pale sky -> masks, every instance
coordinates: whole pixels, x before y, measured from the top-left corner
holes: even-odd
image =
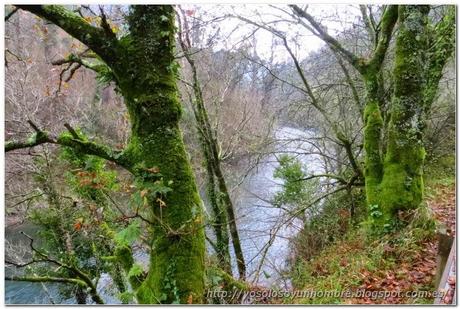
[[[274,4],[253,4],[245,5],[241,4],[235,5],[228,4],[222,5],[203,4],[205,5],[191,5],[181,6],[185,9],[194,9],[199,13],[209,15],[206,19],[226,15],[239,15],[258,23],[262,21],[271,23],[275,21],[284,19],[294,21],[290,16],[280,10],[290,11],[291,9],[285,4],[276,5]],[[311,14],[327,28],[329,33],[333,35],[346,29],[351,27],[352,23],[357,21],[361,15],[358,5],[338,4],[313,4],[308,7],[308,12]],[[273,27],[286,33],[292,50],[294,51],[299,59],[303,59],[312,51],[318,49],[325,44],[300,24],[286,22],[281,21],[276,23]],[[222,36],[229,39],[220,41],[213,47],[217,50],[222,48],[229,49],[243,43],[242,38],[249,35],[256,27],[235,18],[228,18],[223,21],[218,23]],[[261,28],[255,33],[256,49],[257,53],[261,58],[266,60],[270,58],[272,47],[273,34]],[[290,59],[283,45],[277,45],[274,50],[274,61],[279,62],[284,62]],[[251,38],[249,42],[254,43]]]

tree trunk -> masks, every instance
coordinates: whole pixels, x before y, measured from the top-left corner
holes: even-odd
[[[131,120],[131,134],[127,148],[120,152],[92,142],[81,140],[73,134],[61,135],[57,139],[34,127],[37,132],[37,138],[25,143],[11,142],[5,146],[6,151],[49,142],[63,145],[74,148],[86,154],[95,155],[114,162],[132,172],[138,183],[148,190],[158,187],[160,178],[173,190],[167,196],[150,194],[148,200],[154,224],[151,225],[152,249],[148,276],[136,292],[139,303],[150,303],[187,302],[202,303],[204,295],[204,264],[205,244],[202,205],[182,138],[178,123],[181,115],[181,107],[178,97],[176,82],[177,67],[174,57],[175,27],[173,6],[168,5],[152,5],[132,6],[128,15],[129,34],[118,39],[102,13],[100,27],[92,25],[81,17],[61,6],[53,5],[25,5],[17,7],[33,13],[54,23],[92,49],[107,66],[100,64],[86,66],[116,83],[118,89],[123,96]],[[77,56],[67,57],[66,61],[74,62]]]
[[[164,197],[151,198],[149,202],[156,223],[152,228],[152,248],[148,276],[137,291],[138,303],[202,302],[204,293],[204,229],[202,213],[202,203],[198,194],[194,177],[184,145],[178,122],[181,115],[181,106],[178,98],[176,84],[176,71],[173,48],[175,39],[174,12],[172,6],[133,6],[128,19],[131,39],[125,48],[126,56],[121,66],[113,67],[121,91],[125,99],[132,125],[131,136],[125,154],[134,165],[134,169],[138,179],[146,185],[153,185],[158,179],[149,174],[148,170],[158,168],[165,183],[170,182],[171,192]]]
[[[190,48],[191,44],[188,34],[188,26],[186,18],[184,16],[185,38],[185,42],[180,36],[180,42],[186,58],[191,68],[192,72],[194,100],[193,105],[193,110],[200,136],[201,145],[205,158],[208,174],[208,181],[214,182],[214,175],[217,180],[217,185],[219,189],[219,204],[222,207],[216,207],[218,210],[219,221],[223,223],[228,223],[235,253],[240,280],[245,280],[246,270],[246,266],[238,232],[236,218],[233,205],[221,167],[221,161],[219,156],[217,135],[211,126],[207,112],[195,63],[190,54]],[[222,243],[222,257],[228,257],[229,262],[227,226],[223,226],[220,232],[226,237],[221,239],[227,243]],[[230,267],[230,265],[224,264],[223,269]],[[215,189],[212,194],[216,194]],[[231,275],[231,268],[229,272]]]
[[[233,204],[228,191],[226,183],[219,164],[216,163],[215,170],[222,201],[225,206],[227,213],[228,220],[229,224],[230,233],[232,238],[232,242],[235,254],[237,260],[237,264],[239,275],[239,280],[245,280],[246,276],[246,266],[239,236],[234,208]]]
[[[381,138],[383,123],[381,112],[379,105],[379,84],[377,78],[377,72],[372,71],[365,74],[363,78],[366,85],[366,105],[364,111],[364,122],[365,126],[364,131],[364,148],[366,153],[365,160],[365,172],[364,170],[367,205],[379,205],[379,186],[382,176],[382,169]]]
[[[207,192],[208,197],[210,202],[214,217],[213,223],[213,227],[216,237],[216,252],[218,259],[219,266],[227,273],[232,274],[230,253],[229,249],[229,245],[228,224],[226,213],[221,204],[218,200],[218,194],[216,186],[215,179],[214,170],[210,161],[206,158],[206,166],[208,179]],[[209,157],[209,152],[205,154],[205,157]]]
[[[225,206],[219,200],[216,182],[215,169],[212,152],[213,148],[214,136],[210,125],[201,90],[194,61],[188,53],[183,42],[181,41],[182,47],[186,54],[186,58],[192,68],[194,100],[192,103],[192,107],[197,127],[201,147],[203,154],[207,172],[207,194],[214,217],[213,227],[216,237],[216,251],[220,267],[229,274],[232,274],[230,253],[229,248],[228,221]]]
[[[425,77],[424,73],[426,45],[427,18],[430,6],[413,5],[399,7],[399,30],[396,41],[395,62],[393,74],[394,80],[394,92],[391,104],[387,146],[383,169],[383,177],[381,185],[381,205],[385,215],[394,216],[397,211],[417,208],[422,201],[423,191],[423,183],[422,178],[425,153],[423,141],[423,94]]]
[[[77,285],[75,292],[75,297],[77,304],[86,304],[87,294],[83,288],[84,287],[78,286]]]

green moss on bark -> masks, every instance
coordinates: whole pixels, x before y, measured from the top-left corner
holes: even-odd
[[[381,132],[383,125],[383,121],[378,103],[378,99],[379,86],[376,74],[379,72],[370,72],[365,78],[367,97],[367,101],[364,113],[364,121],[365,125],[364,132],[364,148],[366,152],[365,163],[365,176],[366,196],[368,205],[374,205],[379,204],[379,186],[382,176],[381,142]]]
[[[427,17],[429,10],[429,6],[401,6],[399,11],[400,25],[396,43],[395,62],[393,74],[394,78],[394,93],[391,108],[391,118],[389,123],[388,142],[384,165],[384,172],[381,187],[381,202],[384,212],[393,215],[400,210],[416,209],[420,204],[423,196],[423,165],[425,154],[423,143],[423,129],[424,125],[423,104],[423,88],[425,80],[424,70]]]
[[[173,180],[171,186],[172,192],[163,199],[166,206],[162,206],[156,201],[151,202],[152,212],[159,222],[153,228],[152,235],[153,239],[149,275],[138,291],[138,301],[142,303],[157,303],[164,293],[169,294],[164,289],[163,283],[166,279],[166,269],[170,263],[175,263],[176,266],[172,274],[168,274],[170,280],[176,279],[181,301],[186,301],[191,293],[195,301],[201,301],[204,290],[204,235],[201,200],[198,195],[193,174],[183,144],[181,133],[176,123],[176,126],[158,128],[150,135],[142,138],[133,136],[129,147],[131,155],[136,158],[136,162],[142,162],[147,167],[158,167],[165,181]],[[172,301],[172,296],[168,295],[167,301]]]
[[[178,122],[181,115],[181,105],[178,99],[176,84],[176,67],[174,57],[174,12],[172,6],[134,6],[128,19],[131,38],[125,48],[130,51],[125,60],[125,72],[117,71],[120,81],[119,87],[126,101],[132,124],[132,135],[124,155],[129,157],[131,162],[135,162],[137,171],[157,167],[166,183],[171,182],[169,186],[173,191],[157,200],[150,200],[152,219],[155,223],[152,227],[152,249],[148,276],[136,292],[138,303],[170,303],[178,300],[184,304],[190,299],[197,304],[203,302],[204,286],[204,256],[205,250],[202,205],[196,186],[194,177],[184,145]],[[144,173],[137,173],[136,177],[144,183],[156,181]]]

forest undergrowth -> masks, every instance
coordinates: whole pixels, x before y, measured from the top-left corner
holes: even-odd
[[[328,244],[308,259],[298,259],[290,273],[294,291],[322,291],[324,295],[312,297],[260,298],[255,301],[259,303],[334,304],[431,304],[435,299],[431,296],[423,295],[423,291],[435,291],[436,260],[438,243],[436,233],[438,229],[445,228],[449,236],[455,235],[455,172],[453,168],[428,166],[425,177],[426,187],[424,205],[411,215],[410,223],[404,228],[381,237],[369,237],[361,223],[351,225],[343,236]],[[360,297],[341,297],[337,295],[325,295],[327,291],[351,291]],[[407,293],[415,295],[414,297],[406,297]],[[391,296],[381,297],[384,292]]]

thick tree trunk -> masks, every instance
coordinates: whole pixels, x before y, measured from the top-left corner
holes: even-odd
[[[427,18],[430,6],[415,5],[409,6],[400,6],[399,13],[399,30],[396,41],[395,62],[393,75],[394,79],[394,92],[391,104],[389,128],[386,154],[384,162],[380,201],[384,213],[392,217],[397,211],[417,208],[422,201],[423,189],[423,183],[422,178],[425,153],[423,141],[423,123],[424,119],[423,94],[425,78],[424,74],[426,47]]]
[[[122,65],[114,68],[120,89],[126,101],[132,124],[131,138],[125,153],[134,166],[138,179],[148,186],[158,180],[151,176],[147,170],[158,168],[165,183],[170,182],[171,192],[165,197],[150,199],[150,206],[155,223],[152,227],[152,249],[148,276],[137,291],[137,298],[140,303],[202,302],[204,293],[204,224],[202,214],[202,204],[197,191],[194,177],[184,145],[178,123],[181,115],[181,106],[177,96],[175,63],[173,50],[175,37],[174,14],[172,6],[134,6],[128,18],[131,39],[125,50],[126,56]]]
[[[201,202],[178,124],[181,114],[181,106],[178,100],[176,81],[177,68],[174,56],[175,28],[173,7],[169,5],[154,5],[132,6],[127,17],[130,32],[119,40],[103,17],[100,27],[93,26],[81,17],[61,6],[51,5],[32,5],[19,7],[47,19],[57,25],[92,49],[108,67],[102,64],[86,66],[98,73],[110,74],[124,98],[132,124],[131,136],[127,148],[122,152],[68,135],[62,135],[56,138],[34,127],[38,135],[31,142],[10,142],[5,146],[6,151],[34,146],[43,143],[55,143],[74,148],[86,154],[96,155],[119,164],[134,174],[138,183],[151,190],[158,185],[159,174],[172,190],[167,196],[152,196],[148,199],[152,217],[155,222],[151,227],[152,243],[151,259],[147,278],[137,290],[137,298],[140,303],[150,303],[187,302],[202,303],[204,295],[204,264],[205,244]],[[66,60],[75,61],[75,57]]]

